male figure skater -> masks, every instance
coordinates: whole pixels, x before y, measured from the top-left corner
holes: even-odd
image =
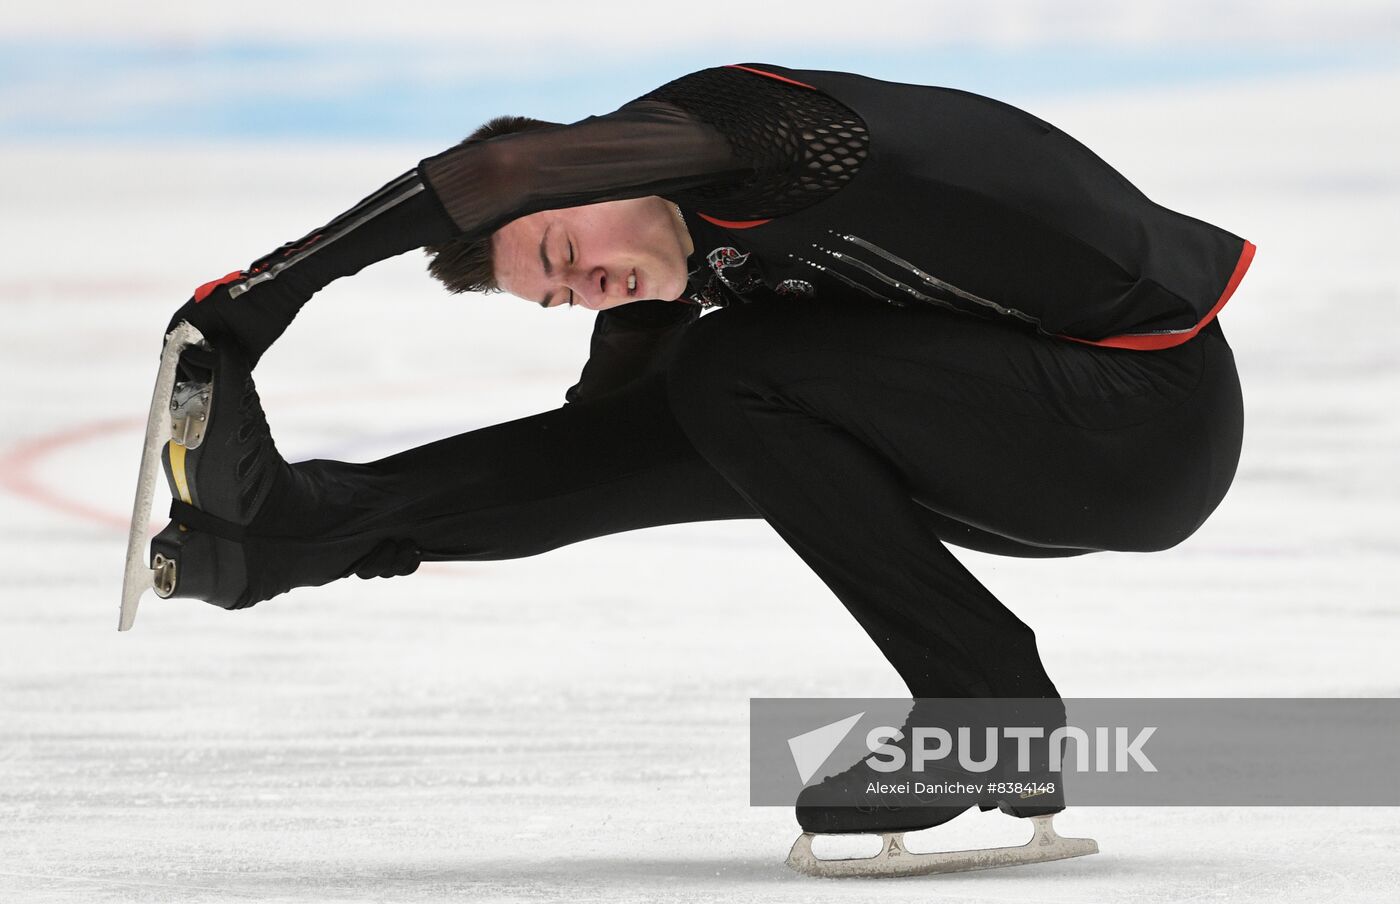
[[[825,582],[890,660],[915,697],[1059,698],[1041,663],[1033,633],[950,554],[945,544],[1018,557],[1167,549],[1190,536],[1219,504],[1232,481],[1241,445],[1242,403],[1233,358],[1216,317],[1247,269],[1254,247],[1234,234],[1155,204],[1075,139],[1022,110],[963,91],[883,82],[851,74],[753,64],[703,70],[678,79],[611,113],[564,126],[506,117],[404,174],[332,221],[241,270],[201,287],[173,320],[193,323],[209,344],[187,350],[180,365],[186,386],[213,386],[206,436],[197,449],[168,448],[174,520],[152,545],[166,563],[173,593],[240,609],[288,590],[345,577],[408,574],[423,560],[487,560],[526,556],[608,533],[689,521],[763,517]],[[434,275],[455,291],[500,289],[548,308],[575,305],[598,311],[590,358],[562,408],[442,440],[367,465],[319,460],[288,465],[277,453],[248,373],[315,291],[377,260],[426,246]],[[807,831],[911,829],[940,823],[964,808],[911,808],[862,816],[853,808],[807,806],[797,815]],[[1059,809],[1054,799],[1020,816]]]

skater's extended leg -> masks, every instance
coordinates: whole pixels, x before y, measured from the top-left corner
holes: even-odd
[[[263,600],[293,587],[319,585],[353,573],[384,574],[366,560],[383,559],[385,547],[409,551],[397,574],[412,570],[420,559],[485,561],[530,556],[593,537],[666,524],[756,517],[749,506],[696,453],[669,415],[664,382],[655,378],[622,392],[448,438],[368,464],[317,460],[293,464],[247,532],[243,546],[249,561],[250,599]]]
[[[672,417],[663,376],[658,375],[614,394],[445,439],[368,464],[315,460],[275,469],[270,493],[236,545],[219,540],[224,559],[237,558],[249,584],[238,600],[220,600],[224,605],[246,605],[298,586],[317,586],[349,575],[386,576],[411,572],[421,560],[493,560],[529,556],[594,537],[666,524],[759,517],[747,502],[699,455]],[[1032,556],[1073,554],[1080,551],[1034,547],[962,523],[921,506],[917,515],[945,541],[997,554]],[[208,545],[216,541],[200,532],[174,532],[183,539]]]

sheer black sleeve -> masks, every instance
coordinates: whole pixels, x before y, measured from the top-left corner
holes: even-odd
[[[670,194],[693,187],[739,182],[752,173],[752,166],[741,161],[721,131],[668,102],[646,99],[627,104],[615,112],[564,126],[512,134],[464,145],[422,161],[418,169],[462,234],[487,234],[512,220],[539,211],[623,199]]]
[[[711,213],[775,216],[811,203],[840,188],[864,153],[863,146],[840,150],[841,168],[826,162],[836,150],[828,133],[860,137],[864,130],[851,114],[820,94],[729,68],[719,68],[686,75],[613,112],[568,125],[513,134],[461,145],[425,160],[342,214],[240,270],[201,286],[171,322],[187,318],[211,338],[232,338],[254,362],[281,335],[305,302],[329,283],[382,259],[465,235],[483,236],[516,218],[542,210],[654,195],[703,206]],[[667,322],[652,330],[661,339],[671,334]],[[622,355],[635,364],[641,357]]]
[[[240,270],[201,286],[170,322],[189,320],[211,339],[236,341],[254,364],[314,294],[337,278],[353,274],[375,262],[425,245],[439,244],[465,233],[484,235],[511,220],[535,211],[655,194],[740,180],[751,170],[738,160],[725,137],[714,127],[665,102],[642,99],[612,113],[560,127],[510,135],[460,146],[428,159],[336,217]]]

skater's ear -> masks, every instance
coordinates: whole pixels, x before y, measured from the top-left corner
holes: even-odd
[[[452,293],[471,292],[501,292],[495,278],[491,239],[490,235],[482,237],[462,236],[444,244],[425,246],[424,250],[429,257],[428,272]],[[501,115],[488,121],[457,145],[459,147],[505,135],[551,127],[559,124],[517,115]]]

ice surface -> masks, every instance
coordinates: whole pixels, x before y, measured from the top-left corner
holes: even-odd
[[[870,900],[912,895],[947,901],[1376,901],[1392,895],[1400,865],[1400,813],[1393,809],[1074,809],[1058,820],[1061,833],[1097,837],[1102,855],[1004,872],[879,884],[801,879],[781,863],[797,831],[789,811],[747,807],[747,697],[899,694],[900,684],[836,601],[761,522],[685,526],[615,537],[516,562],[427,566],[411,580],[337,583],[235,613],[148,596],[132,633],[115,632],[125,521],[139,457],[140,423],[167,315],[193,288],[306,231],[433,150],[10,147],[0,149],[4,188],[0,426],[0,901],[745,901]],[[1222,318],[1242,371],[1247,407],[1247,445],[1232,494],[1196,537],[1169,553],[1030,562],[959,553],[989,586],[1037,628],[1050,671],[1066,696],[1398,695],[1400,448],[1400,258],[1400,75],[1369,74],[1066,101],[1035,110],[1096,149],[1156,199],[1245,235],[1260,247],[1254,268]],[[437,291],[413,254],[329,289],[307,309],[257,372],[274,431],[287,455],[361,458],[558,405],[582,362],[591,318],[504,299],[451,298]],[[953,847],[1020,841],[1028,827],[995,814],[969,815],[909,843]]]

